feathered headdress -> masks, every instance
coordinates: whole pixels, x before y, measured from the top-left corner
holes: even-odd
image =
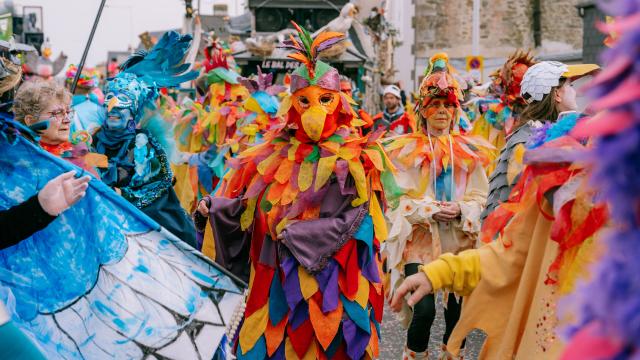
[[[449,63],[449,56],[445,53],[437,53],[430,60],[429,66],[425,72],[425,76],[420,86],[420,101],[417,108],[426,107],[432,98],[441,97],[445,97],[450,102],[459,106],[460,102],[463,97],[460,85],[453,75],[456,71]]]
[[[276,96],[286,90],[285,86],[273,84],[273,74],[271,73],[264,74],[259,66],[257,68],[257,75],[253,79],[245,78],[240,78],[240,83],[249,90],[251,97],[245,104],[245,108],[252,111],[257,111],[256,105],[260,107],[265,113],[274,114],[278,111],[278,102]]]
[[[78,81],[77,86],[84,88],[92,88],[98,86],[99,82],[99,77],[98,73],[95,69],[91,68],[86,68],[82,70],[82,71]],[[70,84],[72,83],[76,75],[77,71],[77,65],[72,64],[67,68],[66,75],[66,82]]]
[[[204,51],[205,59],[202,63],[207,82],[207,86],[211,85],[211,84],[223,82],[231,84],[238,84],[239,74],[231,69],[230,68],[228,57],[228,51],[218,41],[214,41],[211,45],[207,46]]]
[[[159,95],[159,89],[165,87],[175,87],[183,82],[191,80],[197,77],[197,71],[189,71],[190,65],[182,61],[188,51],[192,39],[191,35],[181,35],[173,30],[164,34],[160,41],[148,52],[144,50],[140,50],[130,57],[120,66],[121,72],[108,82],[105,100],[109,108],[116,107],[122,107],[130,109],[137,122],[143,115],[145,106],[153,107],[153,103]]]
[[[504,90],[504,94],[502,94],[502,101],[509,106],[515,103],[526,104],[526,101],[520,96],[521,84],[524,75],[529,68],[537,63],[530,51],[525,51],[520,49],[509,56],[499,73],[499,81]]]
[[[291,91],[292,93],[302,88],[314,85],[333,91],[340,91],[339,78],[339,74],[337,70],[325,62],[318,60],[318,55],[323,51],[339,43],[345,39],[344,34],[336,32],[322,32],[314,39],[307,30],[301,27],[296,23],[291,21],[299,36],[299,41],[292,36],[279,47],[285,49],[293,50],[295,52],[287,56],[303,64],[291,74]]]

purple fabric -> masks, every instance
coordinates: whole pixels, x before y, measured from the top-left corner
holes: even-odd
[[[296,306],[303,298],[300,287],[298,271],[298,265],[296,261],[292,258],[288,258],[281,265],[285,274],[284,289],[286,297],[290,310],[294,310]]]
[[[347,187],[347,180],[349,176],[348,163],[344,160],[338,160],[335,166],[335,170],[336,177],[340,186],[341,195],[345,196],[350,195],[355,195],[356,191],[355,187]]]
[[[310,86],[310,83],[305,78],[295,74],[292,74],[291,77],[290,89],[291,93],[295,93],[297,90]]]
[[[338,276],[339,272],[337,263],[332,259],[330,259],[327,266],[318,274],[315,277],[318,283],[323,296],[322,310],[325,314],[336,309],[338,305],[339,297]]]
[[[328,186],[324,186],[316,192],[314,191],[312,186],[310,189],[298,195],[298,198],[294,202],[293,206],[288,210],[287,217],[291,219],[296,217],[302,213],[306,209],[312,207],[316,207],[324,199],[326,195],[328,190]]]
[[[354,322],[347,318],[343,319],[343,331],[346,345],[347,349],[347,353],[351,359],[361,359],[363,356],[370,339],[371,335],[359,328]]]
[[[211,198],[210,214],[209,218],[213,232],[216,250],[216,262],[224,267],[232,273],[248,283],[250,271],[249,260],[249,254],[251,242],[251,231],[242,231],[240,224],[240,217],[244,209],[242,198],[231,199],[222,197]]]
[[[263,264],[267,265],[273,268],[277,268],[277,253],[276,242],[270,239],[270,237],[266,237],[263,241],[260,254],[259,262]]]
[[[306,321],[309,317],[309,311],[308,304],[306,301],[302,301],[296,306],[295,310],[289,313],[289,322],[291,325],[292,330],[295,330]]]
[[[285,342],[283,341],[275,352],[272,356],[267,359],[271,360],[285,360]]]
[[[340,75],[336,69],[333,68],[328,71],[320,78],[316,81],[316,85],[324,89],[332,91],[340,91]]]
[[[330,257],[338,251],[352,236],[357,230],[368,210],[365,204],[355,208],[350,205],[352,197],[343,197],[340,193],[339,185],[335,182],[331,182],[327,187],[326,195],[322,197],[323,201],[320,211],[320,218],[312,220],[302,221],[291,224],[282,231],[283,243],[297,260],[309,273],[314,274],[318,273],[324,269]]]
[[[263,181],[262,177],[259,177],[247,190],[244,196],[244,200],[245,199],[256,197],[266,188],[267,184]]]
[[[374,259],[367,259],[366,264],[361,268],[362,274],[367,280],[373,283],[380,283],[380,280],[378,267]],[[360,257],[369,257],[367,251],[363,251]]]

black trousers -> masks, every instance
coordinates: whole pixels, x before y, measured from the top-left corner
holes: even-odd
[[[407,332],[407,347],[411,350],[417,352],[423,352],[427,350],[430,334],[431,327],[436,316],[435,295],[430,294],[419,301],[413,308],[413,317]],[[461,306],[461,301],[458,303],[452,293],[448,298],[447,308],[445,308],[444,315],[446,326],[443,342],[446,344],[460,316]],[[405,264],[405,274],[407,277],[417,273],[419,264]]]

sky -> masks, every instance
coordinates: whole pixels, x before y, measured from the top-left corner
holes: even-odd
[[[129,46],[135,47],[139,42],[138,35],[146,31],[156,31],[182,27],[184,14],[184,0],[108,0],[103,13],[87,58],[87,65],[92,66],[107,61],[107,51],[127,51]],[[21,15],[23,6],[43,6],[43,24],[45,36],[49,38],[55,57],[62,51],[69,56],[67,64],[77,64],[80,60],[101,0],[14,0],[13,4]],[[243,12],[242,0],[200,0],[203,14],[212,14],[213,3],[228,3],[231,16]],[[193,0],[195,7],[199,0]]]

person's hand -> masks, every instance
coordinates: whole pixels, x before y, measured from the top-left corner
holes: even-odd
[[[454,220],[460,216],[461,212],[460,206],[455,202],[443,202],[439,204],[440,211],[433,215],[433,220],[441,222],[450,222]]]
[[[197,210],[199,214],[203,216],[204,217],[208,217],[209,215],[209,209],[206,200],[202,199],[198,204]]]
[[[433,290],[430,282],[426,275],[423,271],[421,271],[406,278],[398,288],[390,304],[391,309],[396,312],[400,311],[402,307],[402,303],[403,299],[407,293],[412,292],[412,294],[407,302],[409,306],[413,306],[425,296],[430,294]]]
[[[76,171],[72,171],[62,174],[51,180],[40,191],[37,196],[40,204],[45,212],[52,216],[57,216],[69,208],[85,196],[91,176],[84,176],[79,178],[75,178]]]

